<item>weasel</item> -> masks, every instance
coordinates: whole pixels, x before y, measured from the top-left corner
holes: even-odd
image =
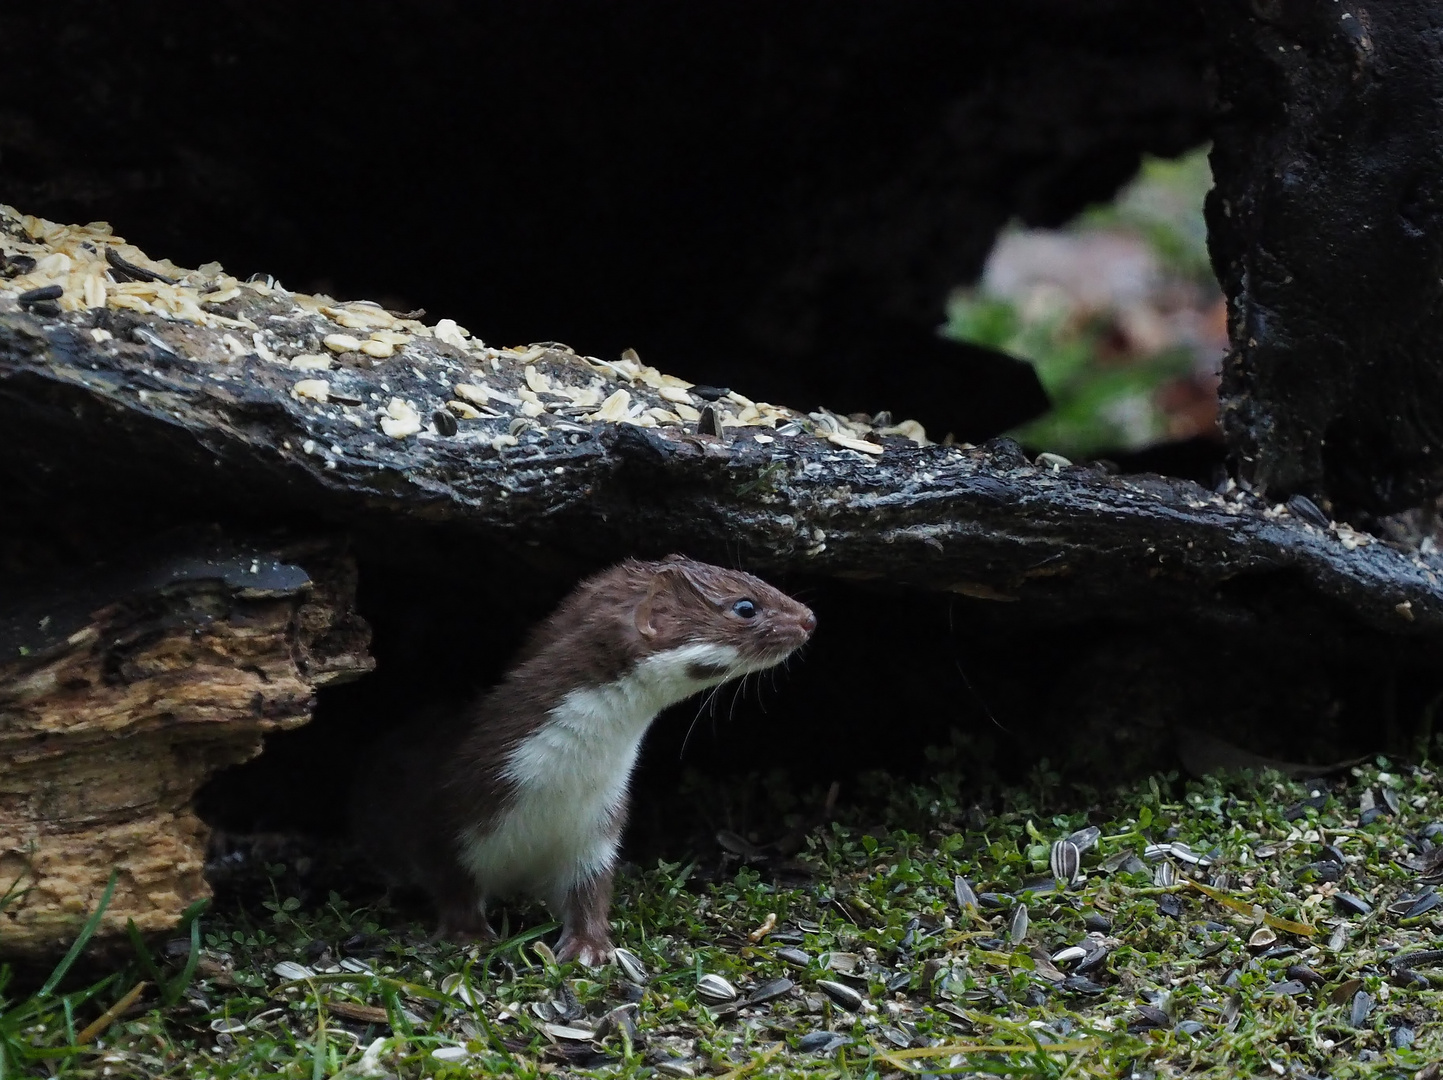
[[[421,736],[408,729],[383,742],[358,786],[352,809],[354,832],[392,877],[425,888],[437,903],[440,936],[466,940],[495,937],[484,915],[487,899],[518,895],[540,897],[563,922],[556,957],[598,966],[612,953],[608,921],[614,865],[628,810],[628,786],[643,736],[660,711],[706,689],[780,663],[808,640],[817,622],[807,607],[750,574],[674,556],[655,562],[628,560],[581,583],[531,634],[507,675],[452,723],[434,726]]]

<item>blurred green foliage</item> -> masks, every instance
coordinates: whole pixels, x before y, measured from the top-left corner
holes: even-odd
[[[1133,449],[1153,443],[1166,435],[1166,420],[1155,397],[1161,387],[1193,370],[1193,353],[1183,345],[1144,355],[1118,356],[1115,323],[1106,312],[1074,313],[1049,305],[1034,305],[1033,311],[1009,298],[989,296],[974,288],[956,293],[950,305],[946,336],[998,349],[1031,362],[1054,405],[1048,414],[1009,433],[1030,448],[1081,458],[1111,449]],[[1104,231],[1130,233],[1144,240],[1166,276],[1213,292],[1217,289],[1208,260],[1202,203],[1212,180],[1205,150],[1199,150],[1178,160],[1146,160],[1136,179],[1110,204],[1087,209],[1066,231],[1073,232]]]

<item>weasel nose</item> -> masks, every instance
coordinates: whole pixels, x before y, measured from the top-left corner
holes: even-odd
[[[801,620],[800,625],[805,632],[809,634],[813,632],[817,624],[817,620],[814,614],[809,609]]]

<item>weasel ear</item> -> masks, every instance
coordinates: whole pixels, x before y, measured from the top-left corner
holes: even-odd
[[[674,556],[662,561],[661,566],[653,575],[645,595],[635,609],[634,620],[637,631],[645,638],[650,639],[658,632],[654,616],[658,596],[664,591],[684,590],[705,601],[706,595],[699,582],[685,564],[690,561],[681,556]]]
[[[656,598],[662,588],[666,575],[659,573],[653,575],[645,595],[634,610],[634,624],[637,631],[644,638],[649,640],[657,634],[657,628],[654,621],[654,613]]]

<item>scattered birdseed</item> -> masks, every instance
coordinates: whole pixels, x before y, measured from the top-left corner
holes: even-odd
[[[403,439],[422,430],[422,426],[419,415],[411,404],[399,398],[392,398],[386,408],[386,412],[380,419],[380,425],[383,432],[388,436],[395,439]]]
[[[326,380],[316,379],[304,379],[297,382],[293,385],[291,390],[292,396],[299,398],[307,398],[324,403],[329,399],[330,384]]]
[[[732,984],[722,977],[711,973],[706,973],[697,980],[696,990],[697,996],[705,1001],[715,1004],[723,1004],[734,1000],[740,995]]]
[[[325,336],[321,342],[324,346],[334,352],[341,353],[359,351],[362,344],[358,339],[348,334],[333,333]]]

